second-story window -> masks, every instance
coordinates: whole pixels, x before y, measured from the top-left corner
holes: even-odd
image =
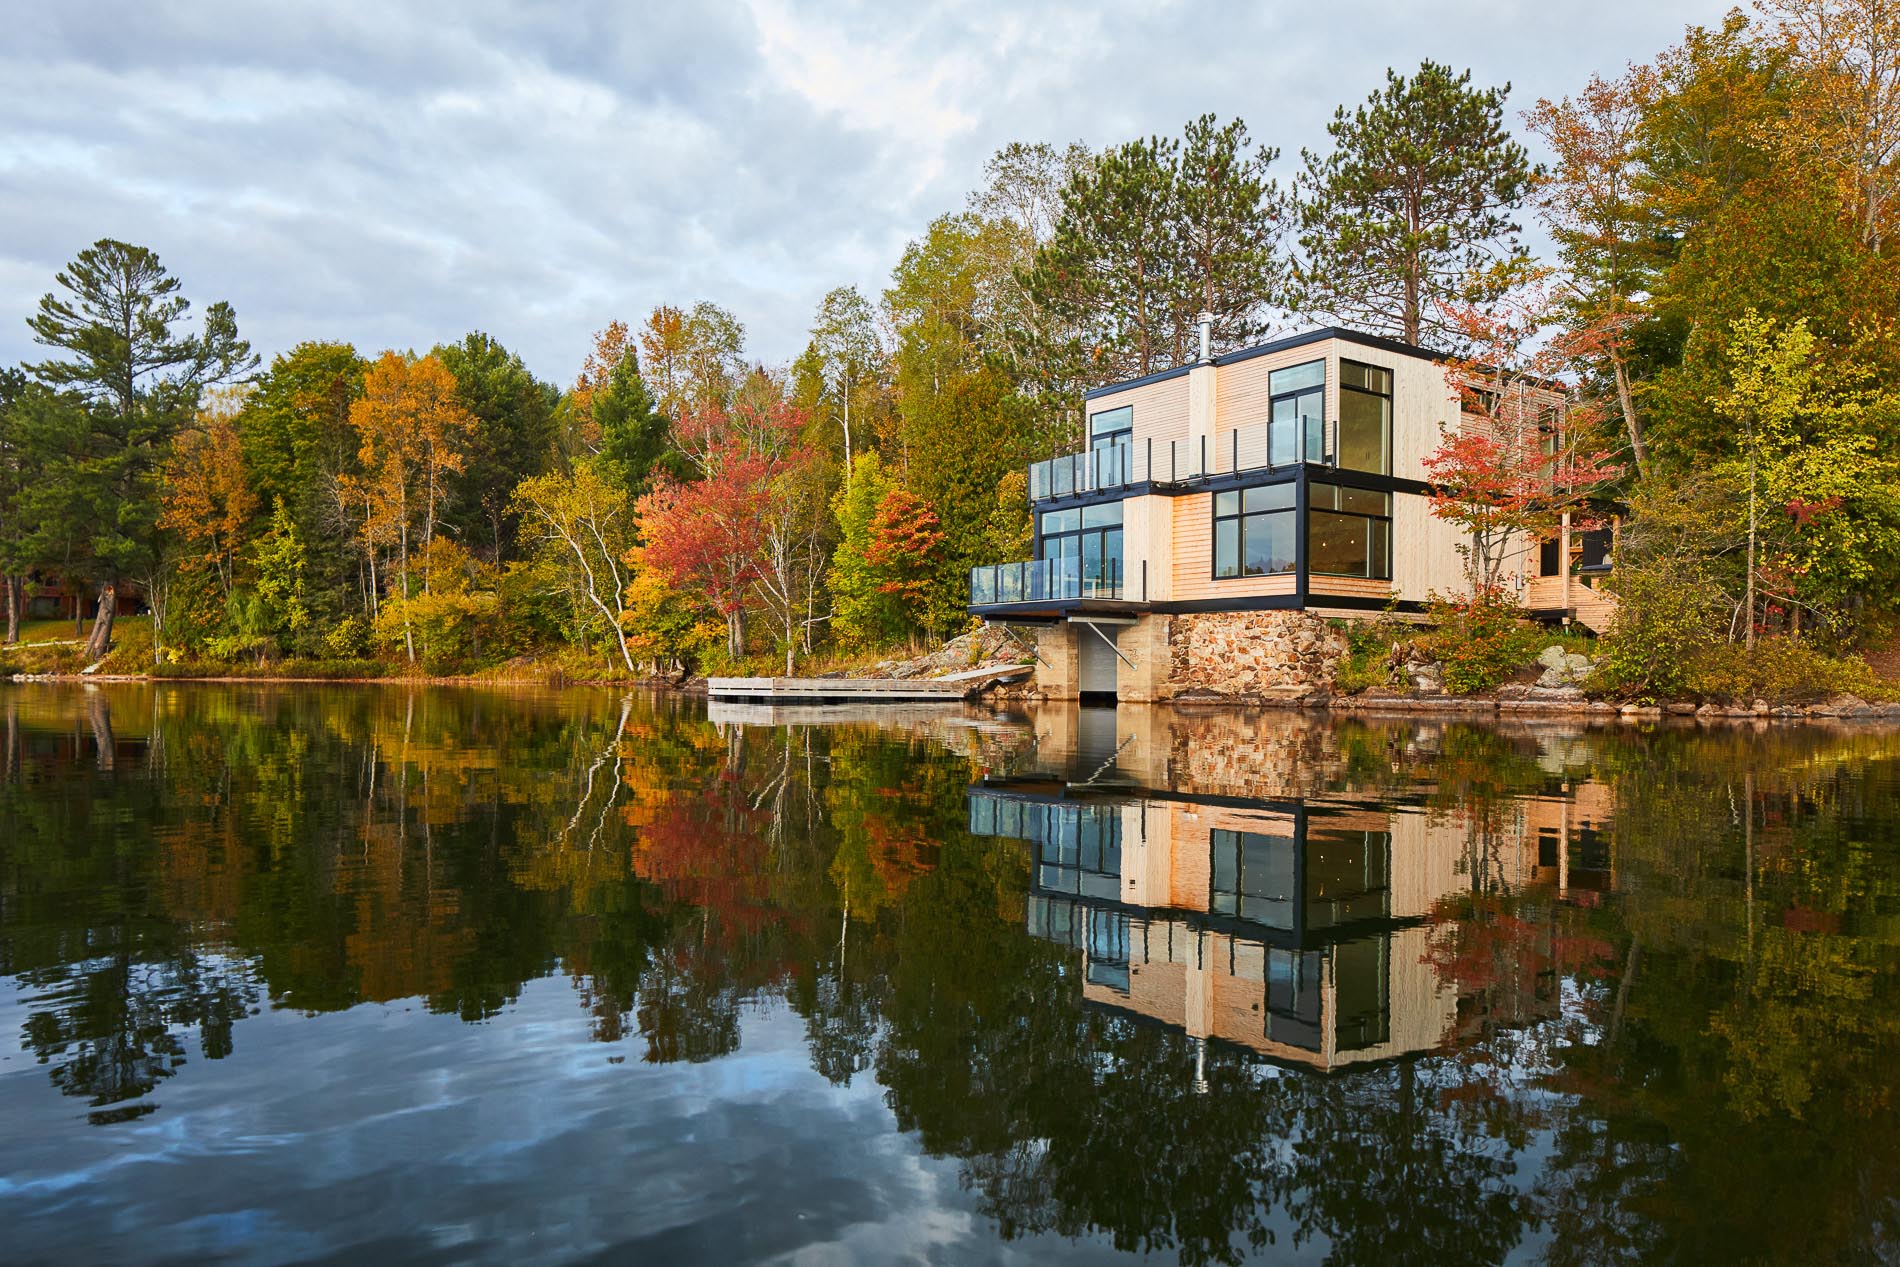
[[[1219,578],[1264,575],[1294,571],[1296,564],[1295,485],[1284,483],[1214,493],[1214,577]]]
[[[1324,421],[1325,362],[1321,360],[1274,371],[1269,375],[1270,413],[1270,437],[1269,462],[1276,467],[1303,461],[1320,462],[1324,461]]]
[[[1340,365],[1338,464],[1341,468],[1391,475],[1392,371],[1343,359]]]
[[[1129,468],[1132,449],[1132,406],[1123,406],[1092,414],[1089,420],[1089,449],[1094,472],[1094,488],[1110,487],[1130,482],[1132,474]]]

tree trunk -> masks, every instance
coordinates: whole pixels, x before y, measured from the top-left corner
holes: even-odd
[[[15,576],[9,576],[4,579],[7,602],[7,628],[5,638],[5,645],[18,644],[24,599],[22,578]]]
[[[1753,439],[1751,431],[1748,468],[1749,490],[1747,554],[1746,563],[1747,571],[1745,583],[1744,646],[1752,652],[1756,643],[1755,624],[1757,521],[1756,468]]]
[[[1610,354],[1620,410],[1624,417],[1638,476],[1646,475],[1646,449],[1640,421],[1636,412],[1626,364],[1620,350],[1612,350]]]
[[[92,631],[85,648],[85,659],[90,663],[96,663],[104,658],[110,649],[117,602],[117,581],[110,581],[101,586]]]

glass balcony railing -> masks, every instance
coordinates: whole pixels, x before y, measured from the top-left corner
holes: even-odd
[[[1324,445],[1330,430],[1314,417],[1229,429],[1192,441],[1145,438],[1129,444],[1061,456],[1029,466],[1029,499],[1039,501],[1151,483],[1180,483],[1240,472],[1288,467],[1305,462],[1328,464],[1332,460]]]
[[[1122,595],[1122,566],[1119,559],[1099,561],[1070,557],[991,565],[971,569],[971,605],[980,607],[1024,603],[1042,603],[1089,599],[1119,599]]]

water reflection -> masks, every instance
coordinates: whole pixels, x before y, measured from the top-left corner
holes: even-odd
[[[1608,786],[1593,777],[1521,793],[1498,823],[1433,809],[1419,793],[1408,802],[1379,794],[1274,795],[1309,775],[1308,766],[1241,772],[1183,758],[1191,774],[1174,773],[1175,742],[1224,726],[1246,729],[1239,716],[1191,721],[1173,713],[1113,709],[1043,714],[1036,756],[1008,773],[987,778],[969,793],[971,833],[1024,840],[1034,851],[1026,925],[1031,934],[1080,951],[1085,1001],[1166,1025],[1196,1040],[1219,1039],[1272,1059],[1323,1070],[1437,1049],[1458,1039],[1462,1018],[1481,1010],[1491,1024],[1528,1024],[1558,1015],[1557,921],[1553,903],[1595,903],[1612,885]],[[1478,1000],[1457,959],[1473,896],[1514,901],[1518,922],[1535,921],[1535,933],[1516,948],[1511,996]],[[1257,798],[1234,794],[1244,782],[1260,789]]]
[[[1894,1257],[1900,1175],[1893,1092],[1900,1021],[1900,737],[1876,730],[1494,726],[1155,709],[776,713],[598,692],[34,686],[0,692],[0,1104],[0,1210],[15,1261],[380,1257],[550,1261],[604,1255],[749,1261],[802,1250],[843,1257],[1092,1258],[1145,1250],[1197,1261],[1853,1261]]]

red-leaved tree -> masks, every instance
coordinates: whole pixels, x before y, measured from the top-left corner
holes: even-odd
[[[762,604],[785,632],[788,673],[799,621],[807,618],[822,561],[818,540],[824,522],[821,482],[811,478],[816,457],[802,439],[806,414],[783,400],[741,399],[728,408],[713,401],[693,410],[679,423],[675,438],[700,477],[686,482],[662,480],[637,504],[643,539],[642,562],[678,589],[701,597],[727,623],[727,654],[736,661],[746,655],[745,616],[748,608]]]
[[[1591,522],[1591,504],[1622,472],[1609,453],[1588,446],[1597,411],[1593,404],[1569,399],[1558,377],[1571,365],[1564,342],[1544,339],[1551,311],[1549,295],[1534,278],[1499,305],[1484,309],[1447,305],[1471,352],[1447,365],[1459,397],[1460,421],[1456,427],[1441,427],[1441,445],[1423,462],[1433,487],[1431,502],[1433,516],[1462,527],[1468,535],[1463,546],[1473,601],[1502,601],[1506,573],[1542,540],[1558,532],[1567,513],[1574,526]]]
[[[891,488],[881,500],[872,518],[865,558],[880,579],[877,590],[894,598],[906,620],[913,626],[928,626],[930,622],[927,607],[932,588],[930,582],[945,535],[933,507],[901,486]]]

